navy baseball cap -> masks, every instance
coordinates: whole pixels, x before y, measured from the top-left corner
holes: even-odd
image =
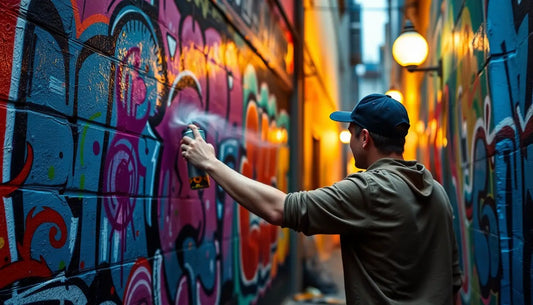
[[[379,94],[370,94],[362,99],[354,108],[351,112],[345,111],[337,111],[330,114],[330,119],[340,122],[352,122],[372,132],[383,136],[392,138],[405,137],[409,128],[397,128],[404,123],[410,128],[409,118],[406,110],[404,106],[389,95]]]

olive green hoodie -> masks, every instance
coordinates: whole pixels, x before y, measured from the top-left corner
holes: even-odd
[[[350,175],[334,185],[315,190],[287,194],[282,225],[307,234],[340,234],[347,304],[433,304],[453,304],[452,295],[461,284],[461,273],[459,267],[456,241],[453,226],[453,212],[448,198],[443,188],[423,165],[414,161],[385,158],[374,163],[366,171]]]

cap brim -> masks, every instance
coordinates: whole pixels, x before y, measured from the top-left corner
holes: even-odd
[[[329,116],[331,120],[332,120],[340,122],[352,122],[351,113],[352,112],[342,111],[336,111],[332,113]]]

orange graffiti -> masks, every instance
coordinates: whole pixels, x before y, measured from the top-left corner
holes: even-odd
[[[80,38],[81,34],[84,33],[89,26],[96,23],[100,23],[109,24],[109,18],[101,14],[98,14],[92,15],[82,21],[81,22],[81,18],[77,2],[76,0],[71,0],[71,4],[73,9],[74,17],[76,25],[76,38]]]
[[[245,145],[247,153],[247,158],[243,161],[242,170],[243,175],[266,184],[272,184],[273,180],[276,176],[276,155],[275,146],[270,144],[267,140],[271,125],[266,114],[260,113],[255,103],[250,103],[247,110],[245,129],[247,131]],[[269,266],[271,262],[271,250],[277,239],[277,227],[269,224],[262,220],[255,221],[251,213],[239,206],[239,225],[242,238],[241,247],[241,254],[243,273],[246,280],[252,280],[260,269]]]

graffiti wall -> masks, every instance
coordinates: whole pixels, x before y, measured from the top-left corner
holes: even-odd
[[[256,304],[279,277],[291,278],[287,268],[289,253],[288,232],[272,226],[241,208],[212,181],[210,187],[199,190],[190,189],[186,162],[179,153],[179,141],[188,123],[194,122],[205,130],[207,141],[213,144],[220,159],[245,175],[286,190],[289,160],[288,139],[290,85],[283,79],[290,79],[290,61],[286,61],[290,41],[276,27],[277,20],[261,20],[242,12],[251,12],[253,1],[163,0],[9,0],[0,2],[0,79],[0,155],[2,174],[0,213],[0,298],[4,304]],[[260,52],[231,21],[239,19],[245,27],[260,29],[258,43],[270,42],[273,47]],[[271,9],[266,1],[258,11]],[[269,64],[269,55],[277,59]]]
[[[464,271],[464,283],[461,290],[460,300],[462,304],[533,304],[533,157],[533,49],[532,45],[533,22],[533,7],[529,1],[432,1],[427,37],[436,53],[436,58],[443,58],[443,79],[428,78],[423,90],[427,97],[419,118],[420,134],[428,139],[427,146],[421,147],[419,153],[446,187],[455,209],[455,226],[459,243],[461,265]]]

